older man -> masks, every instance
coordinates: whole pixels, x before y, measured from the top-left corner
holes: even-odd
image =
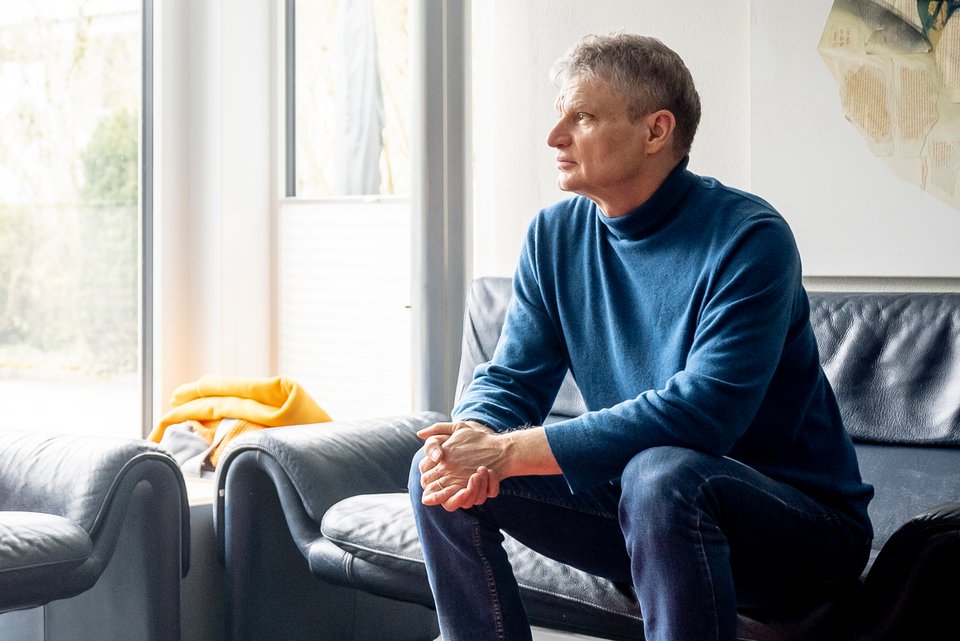
[[[858,576],[866,561],[872,532],[866,509],[873,490],[863,482],[832,391],[820,367],[795,241],[785,221],[766,201],[687,171],[687,156],[699,122],[700,102],[689,72],[679,56],[656,39],[620,34],[582,39],[556,66],[559,120],[546,139],[556,152],[560,188],[578,195],[539,212],[530,226],[514,280],[514,293],[494,358],[479,369],[453,412],[453,420],[421,431],[426,446],[412,466],[410,488],[426,563],[445,641],[531,639],[517,585],[502,546],[502,530],[547,556],[613,580],[634,584],[648,641],[735,640],[737,606],[759,607],[835,589]],[[578,418],[542,426],[568,367],[589,409]]]

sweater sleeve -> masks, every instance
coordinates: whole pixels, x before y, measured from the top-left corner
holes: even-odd
[[[535,229],[539,221],[535,219],[528,232],[513,281],[513,292],[499,340],[491,361],[477,367],[473,380],[452,412],[454,420],[475,420],[497,431],[503,431],[526,425],[540,425],[547,416],[568,367],[568,356],[559,326],[548,311],[537,270],[537,246]]]
[[[628,461],[638,452],[654,446],[673,445],[721,456],[728,454],[753,421],[783,353],[801,289],[799,256],[792,235],[783,220],[773,216],[748,220],[731,239],[708,275],[692,342],[684,368],[670,377],[660,389],[650,389],[631,399],[547,427],[548,442],[573,492],[619,478]]]

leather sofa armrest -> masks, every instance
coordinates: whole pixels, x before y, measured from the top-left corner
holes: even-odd
[[[189,569],[189,511],[183,477],[174,459],[145,440],[2,430],[0,434],[0,522],[12,543],[0,560],[0,610],[32,607],[79,594],[92,587],[103,573],[126,531],[132,538],[139,522],[149,522],[149,536],[160,543],[152,564],[156,569],[155,584],[164,586],[157,611],[173,612],[164,625],[179,625],[179,582]]]
[[[360,494],[405,491],[410,462],[421,443],[415,431],[448,418],[432,411],[416,414],[356,421],[345,421],[266,429],[247,433],[232,442],[221,459],[217,475],[217,502],[214,518],[221,554],[224,548],[225,516],[231,501],[244,501],[243,496],[232,496],[231,487],[238,478],[252,473],[268,475],[275,488],[294,539],[301,547],[320,537],[319,521],[330,506],[346,497]]]
[[[120,490],[128,491],[127,485],[159,470],[180,486],[173,491],[185,496],[183,481],[176,462],[153,443],[137,439],[124,439],[83,435],[47,434],[14,430],[2,430],[0,437],[0,510],[45,513],[62,517],[74,523],[95,538],[105,525],[111,503]],[[184,500],[181,517],[188,522],[188,509]]]
[[[416,430],[447,418],[434,412],[351,422],[337,422],[267,429],[245,434],[231,442],[219,461],[214,521],[225,578],[227,636],[235,641],[259,641],[263,639],[345,639],[360,638],[423,639],[436,637],[433,613],[419,606],[400,604],[353,589],[334,585],[311,573],[310,548],[323,540],[319,524],[328,507],[351,495],[405,490],[410,463],[421,443]],[[371,617],[370,612],[387,613],[381,617]]]
[[[960,565],[960,501],[950,501],[927,510],[911,519],[895,532],[883,546],[865,578],[859,601],[858,618],[863,628],[861,634],[863,639],[935,638],[950,626],[955,592],[949,587],[955,583],[957,569]]]

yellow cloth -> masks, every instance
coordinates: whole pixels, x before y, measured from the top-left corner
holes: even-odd
[[[331,421],[330,417],[299,384],[283,377],[255,379],[239,377],[205,376],[194,382],[182,385],[176,389],[171,400],[172,409],[163,416],[148,438],[159,443],[166,428],[173,424],[187,423],[211,445],[209,456],[210,463],[215,467],[223,450],[230,440],[242,433],[256,429]],[[227,429],[219,430],[222,419],[239,419],[229,423]]]

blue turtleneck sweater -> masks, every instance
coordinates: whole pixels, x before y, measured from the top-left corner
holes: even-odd
[[[834,394],[820,366],[795,240],[784,219],[764,200],[687,171],[685,159],[645,203],[623,216],[608,219],[591,200],[576,196],[539,212],[530,226],[514,279],[514,292],[494,358],[479,369],[453,413],[455,418],[476,420],[499,431],[544,422],[568,367],[588,406],[586,414],[545,427],[549,444],[572,492],[618,479],[628,460],[647,447],[670,445],[733,458],[868,523],[866,508],[873,490],[861,480],[854,449],[844,429]]]

